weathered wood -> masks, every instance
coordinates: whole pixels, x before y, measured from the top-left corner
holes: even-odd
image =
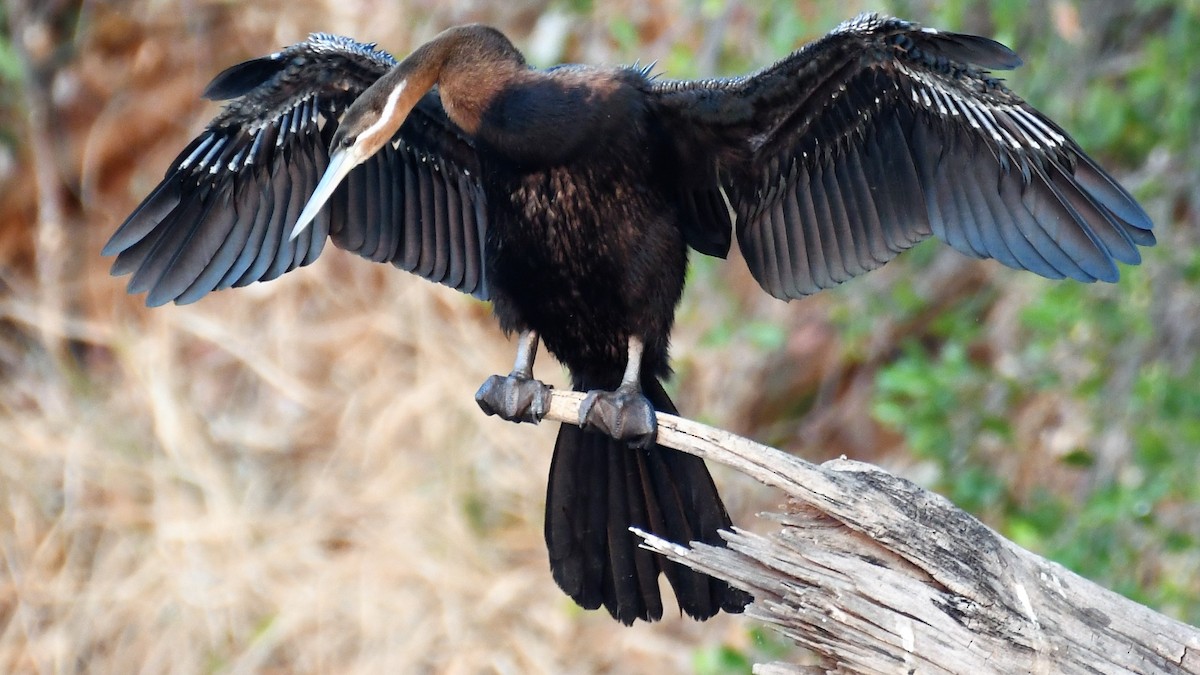
[[[791,512],[773,516],[782,528],[767,538],[738,529],[728,534],[728,549],[698,544],[689,549],[642,533],[648,548],[746,589],[756,598],[746,615],[764,621],[816,655],[817,666],[774,664],[756,666],[756,673],[860,672],[871,673],[1200,673],[1200,630],[1154,612],[1017,546],[943,498],[873,466],[843,459],[817,466],[777,450],[692,421],[659,414],[659,443],[733,467],[788,494]],[[554,391],[548,418],[575,424],[582,394]]]

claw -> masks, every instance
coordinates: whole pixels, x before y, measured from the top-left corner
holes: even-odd
[[[637,387],[623,386],[614,391],[590,391],[580,407],[579,425],[583,428],[601,433],[639,448],[646,448],[653,444],[657,435],[657,422],[655,410],[650,402]]]
[[[552,387],[532,378],[517,374],[511,374],[507,376],[493,375],[486,380],[475,395],[476,402],[487,415],[496,415],[507,421],[538,424],[548,412]]]

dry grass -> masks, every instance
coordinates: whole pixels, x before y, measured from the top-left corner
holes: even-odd
[[[721,620],[702,627],[676,621],[622,631],[603,614],[575,612],[549,579],[540,529],[541,503],[553,431],[482,420],[470,395],[479,378],[509,358],[509,347],[495,336],[483,307],[338,255],[305,274],[249,293],[217,297],[193,307],[145,312],[113,291],[107,323],[81,327],[94,360],[87,371],[54,372],[44,359],[42,376],[14,378],[3,390],[3,560],[8,581],[1,594],[14,616],[0,640],[0,667],[7,671],[195,672],[199,671],[401,672],[418,668],[449,672],[561,672],[637,664],[681,670],[697,642],[737,638],[737,624]],[[35,309],[10,299],[4,314],[25,316]]]

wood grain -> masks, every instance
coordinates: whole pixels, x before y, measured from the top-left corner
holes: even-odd
[[[816,665],[774,663],[756,666],[755,673],[1200,673],[1200,630],[1155,612],[1021,548],[943,498],[869,464],[842,459],[815,465],[767,446],[675,416],[660,414],[658,443],[732,467],[788,494],[789,513],[772,515],[781,528],[766,538],[740,529],[727,533],[728,549],[702,545],[687,548],[640,532],[650,549],[739,586],[756,597],[745,615],[763,621],[815,655]],[[547,419],[577,424],[580,393],[554,391]]]

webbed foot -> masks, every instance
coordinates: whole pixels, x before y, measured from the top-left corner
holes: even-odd
[[[475,395],[476,402],[487,415],[496,415],[507,421],[520,422],[539,423],[548,412],[552,387],[530,377],[513,374],[506,376],[492,375],[484,382]]]
[[[649,447],[656,440],[657,428],[656,413],[651,403],[637,387],[623,386],[614,391],[597,390],[589,392],[580,407],[580,427],[601,433],[639,448]]]

